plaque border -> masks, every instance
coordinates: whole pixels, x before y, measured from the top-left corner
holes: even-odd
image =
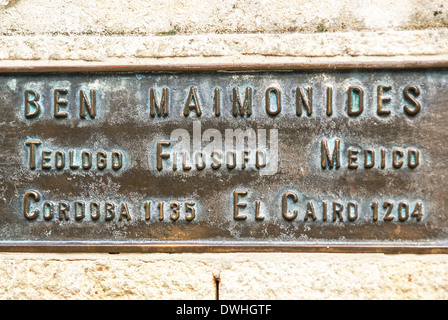
[[[353,70],[357,69],[364,70],[391,69],[389,70],[412,69],[419,69],[448,68],[448,59],[444,60],[433,60],[385,61],[342,61],[320,62],[315,61],[305,62],[284,62],[262,63],[214,63],[156,64],[137,64],[133,65],[129,64],[104,64],[66,65],[6,66],[0,66],[0,74],[9,73],[62,73],[127,72],[178,72],[235,71],[248,72],[252,71],[256,72],[271,71],[297,71],[301,70],[305,71],[318,70]]]
[[[252,252],[281,253],[307,252],[312,253],[373,253],[396,254],[448,254],[448,247],[446,244],[430,242],[430,244],[425,243],[407,242],[395,245],[390,242],[379,244],[374,244],[370,240],[368,244],[356,243],[357,244],[343,243],[331,244],[330,242],[317,244],[313,243],[309,244],[291,244],[287,243],[281,244],[263,243],[258,241],[254,244],[244,244],[230,241],[224,244],[205,241],[200,243],[188,242],[177,243],[173,241],[169,242],[151,243],[130,242],[122,241],[94,244],[91,242],[69,241],[65,242],[59,241],[50,242],[42,241],[23,241],[21,242],[14,242],[0,243],[0,252],[61,253],[176,253],[236,253],[240,252],[248,253]]]
[[[422,254],[448,254],[448,242],[433,241],[423,242],[413,241],[376,243],[372,241],[341,242],[335,243],[329,241],[321,243],[277,243],[256,241],[252,244],[230,241],[224,244],[211,241],[194,242],[190,241],[156,241],[149,243],[130,241],[100,241],[96,243],[79,241],[0,241],[0,252],[62,253],[192,253],[279,252],[348,253]],[[31,73],[106,73],[149,72],[271,72],[306,71],[321,70],[325,71],[342,70],[381,70],[438,69],[448,68],[448,60],[430,60],[386,61],[342,61],[320,62],[315,61],[305,62],[242,63],[154,64],[103,64],[70,65],[6,66],[0,66],[0,74]]]

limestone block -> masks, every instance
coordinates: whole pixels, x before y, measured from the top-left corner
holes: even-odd
[[[224,1],[218,0],[201,1],[197,0],[168,0],[164,1],[124,0],[91,1],[87,0],[69,1],[47,0],[3,0],[0,6],[0,35],[63,34],[94,35],[132,35],[234,33],[311,33],[317,32],[387,30],[415,30],[448,27],[447,4],[442,0],[403,0],[399,1],[383,0],[342,0],[338,1],[328,0],[228,0]]]
[[[448,255],[393,255],[371,254],[351,254],[311,253],[309,254],[271,254],[258,256],[250,255],[238,255],[231,257],[221,272],[220,298],[225,299],[398,299],[446,299],[448,295],[448,281],[444,279],[448,276]]]
[[[199,259],[190,259],[188,255],[173,257],[167,254],[144,255],[74,254],[14,254],[0,254],[0,299],[214,299],[215,292],[212,267]]]

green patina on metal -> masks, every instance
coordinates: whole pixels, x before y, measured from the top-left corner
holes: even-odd
[[[231,72],[191,69],[152,72],[148,70],[109,71],[5,72],[0,74],[0,250],[119,251],[232,251],[301,250],[318,251],[334,249],[412,252],[427,248],[430,253],[444,251],[448,242],[448,197],[447,160],[448,74],[446,68],[429,68],[308,70],[294,69],[284,72],[264,70]]]

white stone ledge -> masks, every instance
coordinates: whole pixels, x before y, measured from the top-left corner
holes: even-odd
[[[306,57],[272,56],[255,55],[247,56],[197,57],[185,57],[179,58],[175,57],[161,58],[108,58],[101,61],[71,60],[0,60],[0,72],[19,71],[40,71],[51,70],[57,72],[82,70],[103,71],[149,71],[153,70],[160,71],[167,71],[203,68],[207,70],[223,70],[227,68],[241,70],[263,70],[267,68],[271,70],[289,70],[288,66],[292,66],[296,69],[318,69],[327,65],[333,68],[354,68],[366,65],[388,66],[392,65],[396,68],[405,67],[415,67],[416,65],[429,66],[433,65],[442,66],[448,65],[448,54],[441,55],[389,56],[348,56],[326,57]]]
[[[194,299],[215,299],[214,277],[219,276],[221,280],[219,289],[220,299],[427,299],[448,299],[448,255],[409,255],[310,253],[257,253],[197,254],[68,254],[17,253],[1,253],[0,258],[0,299]]]
[[[402,0],[398,1],[382,0],[213,0],[202,1],[196,0],[115,0],[99,1],[83,0],[71,1],[49,0],[3,0],[0,4],[0,35],[61,34],[132,35],[182,34],[231,33],[263,33],[343,31],[398,30],[415,30],[444,27],[448,27],[447,9],[443,1],[421,0]]]
[[[291,57],[309,57],[380,56],[384,57],[426,55],[443,55],[448,54],[448,29],[437,29],[435,30],[367,32],[346,32],[311,34],[254,34],[194,35],[162,36],[66,36],[62,35],[50,36],[43,35],[29,36],[0,36],[0,60],[61,60],[104,61],[108,59],[125,59],[205,57],[231,57],[254,56]]]

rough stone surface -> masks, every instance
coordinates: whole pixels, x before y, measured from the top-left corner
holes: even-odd
[[[200,259],[179,256],[161,255],[102,255],[94,254],[90,255],[60,254],[1,254],[0,259],[0,278],[2,282],[0,289],[0,299],[213,299],[215,294],[212,267]]]
[[[442,0],[403,0],[399,1],[385,0],[342,0],[338,1],[328,0],[210,0],[206,1],[192,0],[168,0],[164,1],[130,0],[103,0],[99,1],[81,0],[9,0],[4,2],[3,8],[0,12],[0,34],[5,35],[55,34],[148,35],[227,33],[290,33],[303,32],[310,33],[332,31],[398,30],[414,30],[448,27],[448,4]]]
[[[210,0],[206,1],[168,0],[164,1],[132,0],[1,0],[0,5],[0,66],[115,64],[160,64],[308,62],[315,61],[448,60],[448,4],[442,0],[376,0],[285,0]],[[233,254],[57,254],[1,253],[0,258],[0,299],[214,299],[216,290],[213,277],[220,276],[220,298],[225,299],[448,299],[448,255],[408,255],[300,253]]]
[[[259,55],[266,56],[291,57],[326,57],[349,56],[396,56],[435,55],[448,54],[448,29],[436,30],[367,32],[351,33],[287,34],[278,35],[266,34],[184,35],[160,37],[152,36],[74,36],[61,35],[51,36],[46,35],[28,36],[0,36],[0,60],[71,60],[102,61],[113,58],[131,58],[136,59],[151,58],[196,57],[249,56]]]
[[[219,295],[221,299],[415,299],[448,299],[448,255],[408,255],[305,253],[289,254],[285,253],[207,254],[121,254],[117,255],[103,254],[0,254],[0,299],[210,299],[214,299],[216,291],[214,276],[220,276]]]
[[[258,256],[253,255],[243,256],[239,255],[229,257],[221,272],[220,296],[224,299],[373,299],[446,299],[448,295],[448,281],[444,280],[448,273],[447,267],[448,259],[447,255],[426,255],[422,256],[410,255],[350,254],[290,254]]]

